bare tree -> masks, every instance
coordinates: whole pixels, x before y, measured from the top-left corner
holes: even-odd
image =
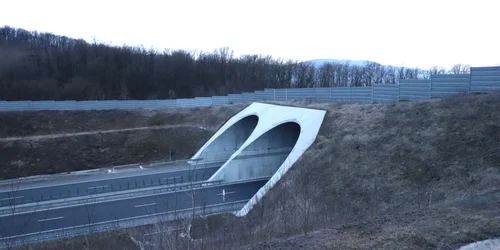
[[[308,234],[312,228],[313,223],[314,225],[313,215],[315,209],[314,204],[315,197],[320,194],[321,190],[318,186],[318,182],[316,181],[312,171],[309,170],[306,165],[303,164],[296,166],[297,170],[295,172],[294,184],[292,188],[293,190],[293,195],[297,203],[297,218],[299,221],[300,227],[304,235]]]
[[[470,65],[460,64],[456,64],[451,67],[450,72],[454,74],[466,74],[470,73]]]
[[[447,73],[446,72],[446,68],[441,66],[434,66],[428,71],[430,71],[430,75],[443,74]]]

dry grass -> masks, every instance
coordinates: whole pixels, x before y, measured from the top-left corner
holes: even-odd
[[[245,219],[229,218],[222,227],[226,229],[213,234],[210,239],[211,245],[202,249],[217,249],[224,241],[224,246],[238,249],[241,244],[245,245],[242,249],[454,249],[471,242],[500,236],[500,193],[497,189],[500,184],[500,92],[483,95],[464,95],[427,101],[369,105],[291,102],[286,105],[328,110],[316,141],[285,177]],[[306,214],[311,227],[307,236],[303,235],[302,223]],[[214,127],[221,123],[207,115],[200,119]],[[316,190],[296,188],[296,183],[311,183]],[[304,190],[312,194],[310,200],[304,200]],[[161,119],[155,118],[154,123],[162,123]],[[308,214],[304,213],[305,202],[308,208]],[[304,180],[306,171],[308,180]]]
[[[337,225],[363,222],[388,215],[398,219],[400,214],[421,209],[441,208],[458,200],[465,202],[475,198],[480,193],[496,189],[500,184],[500,92],[483,95],[465,95],[427,101],[369,105],[345,104],[318,104],[299,102],[287,103],[292,106],[321,109],[328,111],[315,143],[294,166],[289,174],[268,195],[263,203],[263,216],[258,207],[249,217],[255,221],[268,221],[269,226],[255,225],[257,238],[267,239],[301,232],[300,219],[303,215],[295,194],[289,194],[290,199],[279,199],[303,179],[302,171],[312,173],[318,190],[311,202],[313,207],[310,211],[311,222],[315,228],[327,228]],[[435,231],[430,229],[438,226],[433,224],[404,221],[391,231],[391,225],[380,223],[380,236],[375,237],[374,233],[367,233],[367,240],[361,246],[344,239],[330,249],[430,249],[441,248],[439,241],[427,239],[426,233]],[[459,219],[465,228],[476,225],[467,219],[467,213],[461,213]],[[442,230],[435,233],[443,237],[444,228],[451,229],[455,224],[445,223]],[[400,243],[392,245],[376,245],[377,240]],[[447,222],[446,218],[435,216],[432,220]],[[284,221],[288,221],[288,232],[283,234]],[[495,218],[490,215],[477,215],[484,216],[483,222]],[[472,242],[472,238],[465,238],[461,235],[463,242]],[[480,234],[482,238],[496,235]],[[286,212],[281,211],[280,207],[286,207]],[[500,232],[495,232],[498,237]]]
[[[125,164],[165,160],[186,159],[196,152],[225,121],[245,107],[245,105],[228,106],[193,109],[138,110],[132,111],[106,111],[8,112],[0,113],[0,136],[6,137],[61,134],[78,132],[95,131],[91,134],[60,137],[37,140],[33,139],[10,141],[0,141],[0,179],[5,179],[42,174],[49,174],[106,167]],[[160,128],[109,133],[98,133],[103,130],[143,127],[156,125],[173,125]]]

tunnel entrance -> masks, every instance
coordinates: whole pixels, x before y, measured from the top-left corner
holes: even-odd
[[[196,162],[195,164],[213,164],[220,163],[221,165],[229,159],[233,153],[237,151],[249,137],[252,133],[256,127],[259,119],[257,115],[250,115],[240,120],[226,130],[204,149],[201,153],[198,158],[202,158],[202,160]]]
[[[243,180],[266,177],[270,177],[276,172],[286,159],[294,147],[299,137],[301,130],[300,125],[294,122],[286,122],[275,127],[263,134],[245,148],[226,165],[221,176],[224,181],[227,182]]]

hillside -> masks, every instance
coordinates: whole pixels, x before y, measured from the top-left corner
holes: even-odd
[[[228,215],[201,219],[192,227],[198,238],[193,244],[193,249],[217,249],[223,245],[228,249],[454,249],[471,242],[500,236],[500,142],[500,93],[466,95],[415,102],[404,102],[389,104],[349,104],[290,102],[280,104],[328,110],[316,141],[285,177],[246,218],[236,218]],[[198,139],[199,144],[210,136],[220,124],[243,106],[228,106],[216,111],[212,108],[189,110],[153,111],[147,113],[166,112],[176,117],[184,117],[184,124],[196,124],[212,128]],[[154,241],[144,236],[145,231],[129,230],[117,234],[97,236],[96,242],[101,242],[105,250],[105,238],[113,237],[113,243],[121,239],[128,244],[159,242],[167,243],[174,239],[179,240],[175,233],[164,232],[155,236]],[[20,120],[2,135],[25,135],[36,134]],[[76,116],[51,121],[58,131],[73,131]],[[115,115],[113,120],[101,120],[111,124],[107,129],[134,122],[119,122],[134,116]],[[117,144],[107,147],[106,154],[123,153]],[[79,240],[68,240],[74,249],[83,248]],[[85,128],[95,126],[85,123],[93,119],[81,119],[79,126]],[[144,116],[138,116],[137,126],[145,126]],[[10,167],[8,171],[13,175],[21,175],[17,168]],[[177,140],[174,148],[183,148],[185,140]],[[60,243],[44,245],[46,249],[57,249]],[[165,119],[163,125],[180,124],[169,119]],[[2,126],[8,120],[3,112],[0,119]],[[116,133],[113,137],[123,140],[126,134]],[[51,161],[56,154],[44,154],[46,160]],[[145,249],[158,249],[160,245],[150,245]],[[32,124],[43,124],[48,122],[38,122],[33,117]],[[91,140],[82,140],[80,144],[90,144]],[[184,249],[181,243],[176,249]],[[43,133],[52,133],[50,128]],[[136,243],[130,243],[131,236]]]
[[[245,105],[231,105],[233,106],[215,107],[201,109],[159,110],[101,111],[58,111],[28,112],[0,112],[0,179],[5,179],[26,176],[92,169],[134,163],[184,159],[189,158],[225,121],[245,107]]]
[[[311,63],[316,67],[320,67],[325,64],[329,63],[334,64],[345,64],[347,63],[354,66],[364,66],[368,63],[376,63],[371,61],[365,60],[355,60],[337,59],[315,59],[311,60],[305,61]]]

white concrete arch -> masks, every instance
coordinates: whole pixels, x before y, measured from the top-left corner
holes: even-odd
[[[262,175],[269,174],[265,168],[261,168],[255,167],[261,171],[252,171],[249,176],[247,169],[256,163],[240,157],[253,155],[259,157],[258,159],[265,161],[267,156],[258,156],[264,153],[277,153],[278,157],[269,161],[280,162],[278,167],[271,167],[276,170],[270,179],[251,199],[236,215],[241,216],[247,214],[250,210],[267,191],[274,186],[315,140],[325,115],[326,111],[291,107],[259,103],[253,103],[233,117],[217,131],[214,135],[193,157],[193,160],[201,156],[203,151],[221,135],[239,121],[251,115],[256,115],[258,118],[258,122],[254,130],[245,142],[236,150],[213,176],[208,181],[221,180],[225,182],[239,181],[243,178],[262,177]],[[299,126],[298,137],[292,147],[287,149],[290,144],[287,140],[287,136],[294,137],[292,128],[280,130],[273,142],[266,145],[271,149],[259,151],[266,146],[265,141],[258,138],[266,138],[265,136],[273,133],[273,129],[278,128],[284,124],[291,124],[295,123]],[[257,144],[262,143],[263,145],[256,146],[254,151],[248,150],[252,143]],[[282,143],[282,147],[269,147],[273,144]],[[279,155],[284,152],[286,155]]]
[[[256,114],[249,114],[239,119],[230,119],[216,134],[218,136],[213,136],[198,152],[192,159],[195,158],[200,159],[195,162],[191,162],[191,164],[198,164],[215,163],[219,162],[221,164],[225,163],[231,156],[235,152],[240,148],[249,137],[257,126],[259,118]]]

